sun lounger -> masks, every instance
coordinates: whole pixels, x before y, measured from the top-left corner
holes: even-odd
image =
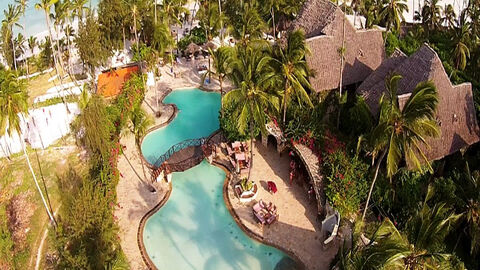
[[[340,222],[340,214],[336,210],[335,213],[326,217],[322,222],[322,231],[328,235],[328,237],[324,240],[323,244],[326,245],[333,241],[337,235]]]
[[[267,218],[266,222],[269,226],[270,225],[276,221],[277,217],[276,215],[272,215],[268,218]]]
[[[230,146],[227,145],[227,152],[229,156],[231,156],[235,153]]]
[[[240,185],[236,185],[234,189],[237,196],[240,198],[242,193],[242,189]]]
[[[266,223],[266,221],[264,217],[263,215],[262,217],[262,214],[258,212],[254,212],[254,215],[257,219],[262,225]]]
[[[236,170],[237,166],[236,167],[236,162],[231,158],[229,156],[229,159],[231,163],[231,165],[232,165],[234,170]]]
[[[240,174],[243,175],[248,174],[249,169],[247,168],[242,168],[244,169],[240,169]]]
[[[260,204],[261,200],[262,201],[261,199],[259,203],[258,201],[253,207],[253,211],[256,212],[260,212],[262,209],[263,208]]]

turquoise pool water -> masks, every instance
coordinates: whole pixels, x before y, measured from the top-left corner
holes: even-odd
[[[188,139],[207,137],[219,128],[219,121],[218,117],[220,108],[220,93],[215,93],[202,91],[198,89],[192,89],[188,90],[177,90],[173,91],[164,99],[163,103],[168,104],[176,104],[179,110],[178,114],[174,120],[168,125],[149,134],[144,138],[141,148],[144,156],[151,164],[155,163],[159,156],[163,155],[171,146]]]
[[[294,269],[294,262],[280,250],[260,243],[248,237],[236,224],[225,205],[223,197],[223,184],[226,176],[223,170],[204,161],[200,164],[184,172],[172,174],[172,192],[169,199],[161,209],[148,219],[144,227],[143,238],[144,245],[151,260],[159,269],[174,270],[227,270],[231,269],[248,270],[267,270]],[[175,103],[179,107],[180,112],[175,120],[162,129],[154,132],[145,139],[141,149],[152,157],[164,152],[172,145],[187,138],[194,138],[207,136],[218,128],[219,95],[196,90],[180,91],[173,91],[164,102]]]
[[[144,244],[150,258],[159,269],[172,269],[225,270],[234,269],[257,270],[291,269],[291,260],[282,252],[272,247],[264,245],[249,238],[237,225],[225,206],[222,190],[225,177],[224,171],[204,161],[196,167],[181,173],[174,173],[172,179],[173,188],[172,193],[166,204],[146,222],[143,237]]]

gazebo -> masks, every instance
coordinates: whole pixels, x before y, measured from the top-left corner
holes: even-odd
[[[271,121],[272,122],[268,122],[265,126],[268,133],[267,135],[262,134],[262,143],[266,148],[268,145],[268,136],[273,136],[275,139],[277,143],[277,152],[280,153],[286,148],[286,140],[281,129],[273,122]]]
[[[192,42],[193,43],[190,43],[187,47],[185,51],[188,54],[195,54],[197,52],[201,51],[201,47],[198,45]]]
[[[206,43],[202,46],[203,51],[209,52],[209,50],[212,50],[213,51],[217,49],[217,45],[211,41],[210,41]]]

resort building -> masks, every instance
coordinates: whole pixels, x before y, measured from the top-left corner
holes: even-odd
[[[305,31],[307,44],[311,52],[306,58],[308,65],[315,71],[315,76],[310,79],[313,88],[316,92],[334,89],[339,87],[341,65],[341,51],[343,40],[345,38],[345,50],[344,54],[345,60],[342,80],[344,86],[361,83],[373,70],[377,69],[385,58],[385,53],[381,29],[356,29],[337,5],[328,0],[307,0],[296,19],[291,26],[291,30],[296,29],[302,29]]]
[[[137,63],[133,63],[127,65],[107,70],[98,75],[97,94],[101,95],[106,98],[117,96],[121,92],[123,85],[130,77],[132,73],[137,73],[140,69],[140,65]]]
[[[379,108],[379,100],[386,91],[385,84],[385,78],[393,72],[400,74],[402,78],[398,85],[399,106],[403,106],[418,83],[430,80],[435,84],[439,97],[439,102],[437,110],[437,121],[441,131],[440,137],[427,139],[428,147],[423,146],[423,150],[429,160],[437,160],[454,153],[464,147],[474,144],[480,140],[480,131],[476,117],[471,84],[465,83],[453,86],[437,54],[432,48],[425,44],[415,53],[409,57],[397,49],[392,56],[384,61],[381,66],[364,81],[357,90],[358,95],[363,96],[373,115],[377,116]]]

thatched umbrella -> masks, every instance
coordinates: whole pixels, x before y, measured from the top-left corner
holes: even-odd
[[[187,47],[185,51],[188,54],[193,54],[201,50],[201,47],[198,45],[192,42],[193,43],[190,43]]]
[[[208,42],[202,46],[202,48],[203,50],[208,52],[210,50],[214,51],[215,49],[216,51],[217,45],[211,41],[210,41]]]

